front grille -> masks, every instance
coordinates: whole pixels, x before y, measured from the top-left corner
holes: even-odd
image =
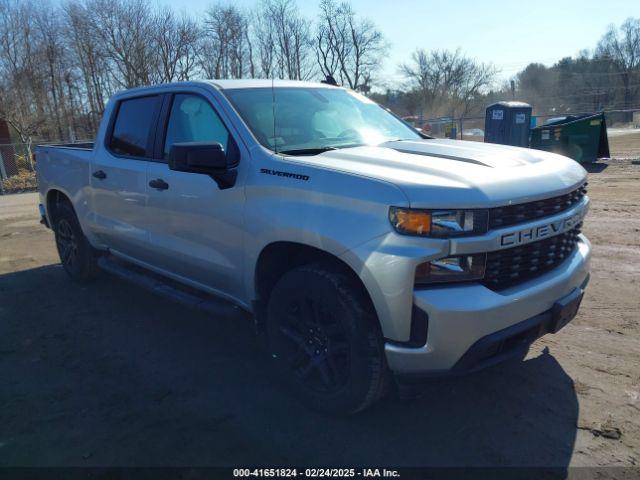
[[[495,290],[500,290],[535,277],[556,267],[573,252],[576,247],[582,223],[570,230],[559,235],[525,245],[487,253],[485,277],[483,283],[488,287]]]
[[[542,218],[559,213],[570,208],[581,200],[587,194],[587,182],[581,186],[568,194],[560,196],[542,200],[526,203],[501,207],[490,209],[489,214],[489,229],[501,228],[518,224],[524,222]]]

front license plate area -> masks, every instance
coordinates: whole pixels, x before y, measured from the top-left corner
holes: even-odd
[[[549,329],[550,333],[556,333],[569,323],[576,315],[580,306],[584,293],[583,289],[577,288],[565,297],[557,301],[552,308],[552,318]]]

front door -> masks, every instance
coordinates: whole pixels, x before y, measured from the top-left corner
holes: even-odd
[[[174,94],[170,104],[162,151],[163,161],[149,163],[147,174],[149,189],[147,225],[149,232],[149,243],[155,254],[154,264],[166,271],[232,297],[240,297],[242,289],[242,226],[244,202],[244,192],[238,181],[232,188],[221,189],[213,178],[205,174],[181,172],[170,170],[166,161],[172,144],[184,142],[219,142],[227,152],[238,150],[228,130],[209,100],[195,93]]]

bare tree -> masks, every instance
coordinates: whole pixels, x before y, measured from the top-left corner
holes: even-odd
[[[263,20],[258,31],[260,32],[259,43],[261,61],[269,70],[270,76],[299,80],[306,80],[312,77],[314,73],[314,67],[311,34],[308,20],[301,16],[294,0],[263,0],[260,5],[258,14]]]
[[[255,47],[257,58],[258,66],[262,75],[266,78],[271,78],[273,75],[273,70],[276,54],[275,35],[273,26],[269,20],[268,16],[264,15],[264,5],[258,8],[251,18],[251,28],[250,35],[254,40]]]
[[[400,66],[401,72],[420,93],[424,110],[429,110],[433,113],[451,113],[459,115],[463,115],[467,113],[472,102],[476,96],[491,85],[495,79],[497,72],[492,65],[479,63],[465,56],[458,50],[452,52],[444,50],[440,51],[436,50],[428,52],[422,49],[418,49],[413,53],[411,62]]]
[[[268,15],[265,15],[265,7],[263,3],[251,18],[251,30],[250,35],[254,40],[256,51],[258,66],[262,75],[267,78],[272,78],[276,54],[274,25],[270,21]]]
[[[209,8],[206,14],[204,22],[204,34],[199,51],[200,65],[208,78],[242,78],[250,69],[250,46],[247,33],[248,25],[246,15],[235,6],[218,3]]]
[[[103,112],[106,100],[115,88],[111,69],[110,60],[102,42],[96,34],[93,27],[95,23],[92,19],[92,12],[87,5],[75,0],[68,3],[64,6],[66,26],[65,30],[66,38],[66,43],[76,62],[75,67],[77,71],[75,84],[78,100],[76,104],[89,125],[89,132],[95,132]]]
[[[608,31],[599,42],[597,49],[597,54],[607,58],[611,61],[619,75],[624,91],[624,107],[628,109],[632,106],[632,101],[638,92],[638,88],[633,80],[640,76],[640,18],[633,18],[629,17],[617,30],[614,25],[610,27]],[[628,121],[632,120],[632,112],[627,112],[626,117]]]
[[[53,9],[50,4],[43,3],[38,5],[33,5],[34,8],[32,12],[34,21],[36,41],[41,53],[40,58],[44,61],[42,65],[46,71],[46,84],[47,94],[50,95],[52,116],[55,121],[55,130],[58,138],[64,138],[62,119],[63,109],[65,109],[61,80],[61,71],[64,67],[64,47],[60,33],[61,27],[60,17],[58,11]]]
[[[46,74],[43,70],[44,60],[35,30],[32,9],[35,5],[28,1],[20,2],[16,0],[1,0],[0,5],[0,117],[4,118],[19,136],[21,142],[26,144],[29,151],[33,136],[45,125],[47,119],[53,118],[53,113],[48,106],[48,97],[45,82]]]
[[[400,65],[400,71],[409,81],[411,87],[415,88],[419,92],[423,110],[431,109],[435,101],[441,82],[440,75],[430,57],[430,54],[423,49],[418,49],[412,53],[410,63]]]
[[[106,53],[116,71],[115,79],[122,87],[129,88],[142,85],[147,85],[159,80],[157,61],[152,40],[154,27],[153,15],[149,4],[144,0],[88,0],[87,5],[91,15],[92,27],[102,42]]]
[[[344,2],[338,5],[334,0],[322,0],[320,7],[320,16],[316,34],[316,54],[319,66],[324,75],[330,75],[335,77],[337,73],[342,83],[348,84],[350,88],[365,91],[369,91],[371,78],[387,47],[382,34],[371,21],[357,17],[356,13],[348,3]]]
[[[170,8],[162,8],[154,14],[154,26],[152,30],[153,42],[158,59],[159,74],[159,82],[167,82],[187,80],[195,74],[198,39],[201,32],[196,22],[184,15],[178,18]]]
[[[323,76],[343,79],[341,67],[344,63],[340,60],[347,57],[349,44],[344,23],[335,21],[338,16],[338,8],[334,1],[330,0],[323,0],[320,5],[320,13],[319,20],[316,31],[316,38],[315,49],[317,61]]]
[[[34,138],[45,123],[46,119],[24,105],[13,93],[14,88],[20,88],[20,85],[3,84],[0,88],[0,118],[4,119],[7,123],[13,129],[20,139],[20,143],[24,144],[26,148],[26,153],[32,169],[33,170],[31,151]]]
[[[250,33],[250,18],[245,16],[245,24],[244,33],[247,51],[247,59],[249,64],[249,68],[248,73],[251,78],[256,78],[257,72],[255,63],[254,54],[253,39]]]
[[[492,85],[497,75],[497,71],[493,65],[482,63],[477,63],[471,59],[466,58],[461,64],[457,84],[453,90],[452,96],[457,105],[455,110],[455,114],[460,117],[464,117],[469,113],[471,105],[480,95],[483,91]]]

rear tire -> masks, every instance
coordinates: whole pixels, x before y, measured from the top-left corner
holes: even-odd
[[[79,282],[85,282],[94,278],[98,274],[97,257],[97,251],[91,246],[83,233],[76,215],[73,208],[69,202],[62,202],[56,208],[53,225],[56,245],[63,268],[72,280]]]
[[[318,264],[298,267],[285,274],[275,285],[268,301],[266,327],[270,353],[278,369],[298,396],[308,405],[315,409],[333,413],[348,414],[363,410],[380,398],[385,392],[389,373],[386,365],[382,337],[375,312],[357,284],[345,274]]]

